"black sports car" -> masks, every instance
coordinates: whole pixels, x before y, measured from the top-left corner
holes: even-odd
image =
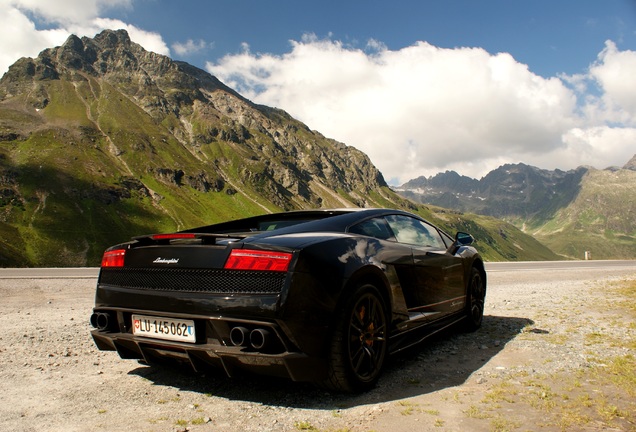
[[[222,368],[230,377],[237,368],[312,382],[329,389],[358,392],[371,388],[377,381],[388,354],[398,352],[451,325],[462,322],[467,330],[476,330],[482,323],[487,279],[482,258],[471,245],[473,237],[459,232],[454,239],[418,216],[403,211],[383,209],[340,209],[301,211],[264,215],[174,233],[143,236],[108,249],[104,254],[96,290],[95,308],[91,317],[93,339],[100,350],[116,350],[121,357],[150,363],[170,359],[182,360],[198,370],[210,365]]]

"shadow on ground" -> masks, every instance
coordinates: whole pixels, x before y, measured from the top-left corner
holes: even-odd
[[[342,409],[362,405],[398,400],[438,391],[463,384],[474,373],[480,369],[497,354],[527,326],[534,324],[530,319],[513,317],[485,316],[481,329],[473,333],[463,333],[455,329],[438,335],[415,348],[391,357],[376,388],[363,394],[343,394],[327,392],[306,383],[297,383],[287,380],[244,373],[230,379],[221,371],[209,371],[204,374],[196,374],[185,368],[174,368],[158,366],[140,367],[128,372],[144,378],[157,385],[174,387],[184,391],[190,391],[231,400],[248,401],[265,405],[309,409]]]

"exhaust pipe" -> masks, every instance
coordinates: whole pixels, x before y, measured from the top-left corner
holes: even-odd
[[[267,346],[270,340],[270,332],[265,329],[255,329],[250,332],[249,338],[250,336],[250,343],[252,347],[257,350],[261,350]]]
[[[110,319],[110,315],[107,313],[98,312],[92,314],[90,318],[90,323],[93,327],[99,329],[97,330],[103,331],[108,329],[111,323]]]
[[[230,332],[230,339],[231,343],[235,346],[247,346],[249,341],[249,336],[250,332],[247,328],[238,326],[239,327],[233,327]]]

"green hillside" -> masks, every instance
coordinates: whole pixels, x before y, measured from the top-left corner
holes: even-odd
[[[591,259],[635,258],[636,252],[636,171],[626,169],[616,170],[598,170],[590,169],[581,182],[581,188],[575,200],[565,207],[559,210],[554,217],[530,233],[553,250],[572,258],[583,259],[587,250]]]

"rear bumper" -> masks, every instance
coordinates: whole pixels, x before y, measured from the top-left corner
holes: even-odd
[[[311,277],[302,273],[272,277],[272,281],[259,274],[255,279],[237,279],[222,272],[205,273],[203,279],[192,281],[192,276],[178,272],[174,275],[162,276],[164,272],[158,273],[137,269],[132,282],[127,282],[129,273],[109,272],[110,284],[100,279],[97,286],[94,313],[100,315],[99,319],[92,317],[93,327],[92,336],[99,350],[117,351],[121,358],[143,360],[150,363],[160,360],[177,360],[199,371],[210,366],[221,369],[229,376],[241,369],[261,374],[290,378],[295,381],[320,381],[327,376],[328,335],[333,301]],[[194,321],[196,339],[195,343],[166,341],[132,334],[132,314]],[[232,342],[231,331],[239,326],[249,331],[264,330],[270,335],[265,347],[239,346]],[[229,280],[234,284],[229,293],[222,292]],[[303,289],[289,290],[286,284],[290,284]],[[277,289],[261,289],[273,284]],[[155,288],[138,288],[147,285]],[[161,279],[170,276],[167,282]]]
[[[151,364],[157,361],[168,360],[175,360],[181,363],[188,364],[194,371],[202,371],[211,367],[222,370],[231,378],[238,370],[245,370],[266,375],[288,378],[294,381],[315,381],[326,374],[324,361],[310,357],[301,353],[286,352],[277,354],[266,354],[255,352],[250,352],[241,347],[224,347],[209,345],[196,345],[188,346],[178,343],[146,341],[128,334],[105,334],[98,330],[93,330],[91,334],[98,348],[105,351],[116,351],[121,358],[143,360]]]
[[[194,320],[196,331],[196,343],[179,342],[150,338],[132,334],[131,316],[135,313],[158,315],[147,311],[96,308],[94,313],[109,316],[108,327],[92,329],[91,334],[96,345],[101,351],[116,351],[122,359],[132,359],[143,360],[150,364],[165,361],[176,361],[196,371],[202,371],[211,367],[222,370],[231,378],[239,369],[266,375],[289,378],[294,381],[316,381],[326,377],[326,361],[302,352],[288,339],[275,322],[255,320],[234,319],[229,317],[215,318],[178,314],[179,318]],[[251,346],[236,346],[232,343],[230,333],[233,327],[239,327],[251,330],[265,330],[269,336],[266,344],[261,349],[256,349]],[[160,315],[178,317],[172,314],[159,313]]]

